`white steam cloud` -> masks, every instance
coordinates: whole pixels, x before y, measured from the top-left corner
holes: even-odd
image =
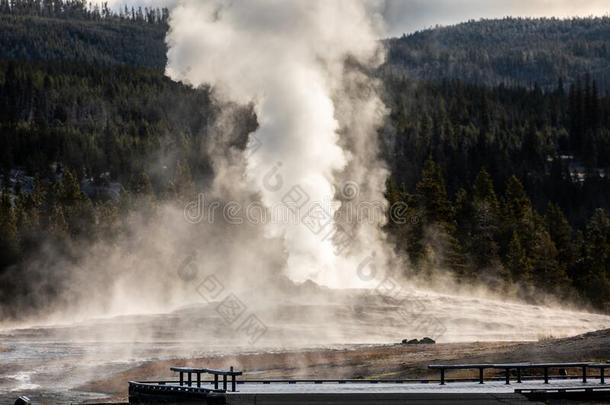
[[[358,248],[366,246],[375,252],[378,261],[387,256],[380,230],[383,219],[339,228],[335,220],[336,212],[348,204],[336,190],[346,184],[358,186],[357,195],[349,195],[349,204],[359,201],[384,203],[383,192],[387,172],[377,157],[376,131],[382,122],[384,110],[376,91],[377,85],[363,70],[383,63],[383,54],[378,40],[383,34],[382,2],[345,0],[277,1],[214,1],[182,0],[171,11],[167,75],[195,86],[210,84],[214,86],[220,102],[254,103],[259,125],[248,146],[246,168],[247,189],[256,193],[267,208],[287,207],[300,220],[275,222],[265,226],[266,237],[282,238],[287,252],[287,275],[299,283],[308,279],[330,286],[343,287],[357,285],[356,270],[368,252]],[[350,239],[350,248],[345,251],[338,250],[338,239]]]

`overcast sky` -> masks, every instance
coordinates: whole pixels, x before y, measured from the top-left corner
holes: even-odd
[[[385,13],[388,26],[389,35],[396,36],[437,25],[449,25],[473,19],[486,18],[499,18],[507,16],[556,17],[603,15],[610,13],[610,0],[388,0]]]
[[[388,36],[396,36],[437,25],[449,25],[473,19],[486,18],[499,18],[507,16],[555,17],[606,15],[610,13],[610,0],[386,0],[386,7],[385,14],[387,25]],[[109,5],[121,5],[166,6],[171,7],[177,0],[109,0]]]

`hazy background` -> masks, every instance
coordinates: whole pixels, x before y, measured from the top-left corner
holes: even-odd
[[[605,0],[586,0],[577,2],[566,0],[405,0],[385,0],[385,14],[387,36],[397,36],[437,25],[449,25],[473,19],[486,18],[500,18],[508,16],[519,17],[562,17],[604,15],[610,13],[610,3]],[[125,4],[139,6],[172,7],[178,0],[111,0],[107,2],[113,7],[121,7]]]
[[[473,19],[486,18],[500,18],[508,16],[519,17],[564,17],[598,15],[607,14],[610,10],[609,1],[601,0],[586,0],[577,2],[565,0],[387,0],[385,17],[388,25],[387,29],[390,36],[397,36],[437,25],[449,25]]]

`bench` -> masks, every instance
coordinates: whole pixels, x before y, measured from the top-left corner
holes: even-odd
[[[231,388],[232,392],[236,392],[236,377],[244,374],[240,371],[234,371],[233,366],[228,370],[224,370],[204,368],[175,367],[171,367],[170,370],[179,373],[180,377],[180,386],[184,386],[184,374],[187,374],[187,384],[190,388],[192,384],[192,374],[195,374],[197,379],[197,387],[201,387],[201,374],[210,374],[214,376],[214,389],[218,390],[219,380],[219,376],[223,376],[223,390],[227,391],[227,380],[228,376],[231,376]]]
[[[525,369],[544,369],[544,380],[545,384],[549,384],[549,369],[554,368],[581,368],[583,383],[587,383],[587,368],[591,365],[588,363],[502,363],[490,364],[486,363],[484,364],[452,364],[430,365],[427,367],[430,369],[435,369],[440,371],[440,384],[445,386],[445,374],[446,370],[452,370],[461,369],[459,370],[475,369],[479,369],[479,383],[484,384],[484,370],[489,369],[500,369],[505,371],[505,376],[506,384],[510,384],[510,370],[517,370],[517,382],[521,384],[521,371]],[[595,368],[600,368],[600,373],[603,374],[603,369],[607,368],[608,364],[594,364]]]

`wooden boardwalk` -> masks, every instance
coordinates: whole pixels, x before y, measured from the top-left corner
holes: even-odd
[[[156,403],[205,404],[271,405],[276,404],[324,404],[328,405],[357,404],[397,404],[401,403],[418,404],[529,404],[551,398],[588,399],[606,401],[610,400],[610,387],[605,386],[604,371],[610,363],[509,363],[503,364],[449,364],[431,365],[430,369],[440,370],[440,379],[409,380],[238,380],[241,371],[199,368],[172,367],[171,370],[179,373],[179,381],[161,381],[129,382],[130,404]],[[462,370],[467,369],[479,370],[478,378],[450,379],[445,376],[446,370]],[[489,369],[504,370],[505,377],[485,376],[484,371]],[[522,375],[526,370],[544,370],[544,375]],[[511,371],[516,373],[516,385],[511,386]],[[213,375],[214,380],[202,380],[201,374]],[[564,375],[550,375],[549,370],[561,370]],[[568,376],[566,370],[579,370]],[[589,369],[596,370],[595,374],[587,373]],[[218,378],[222,376],[222,387]]]

